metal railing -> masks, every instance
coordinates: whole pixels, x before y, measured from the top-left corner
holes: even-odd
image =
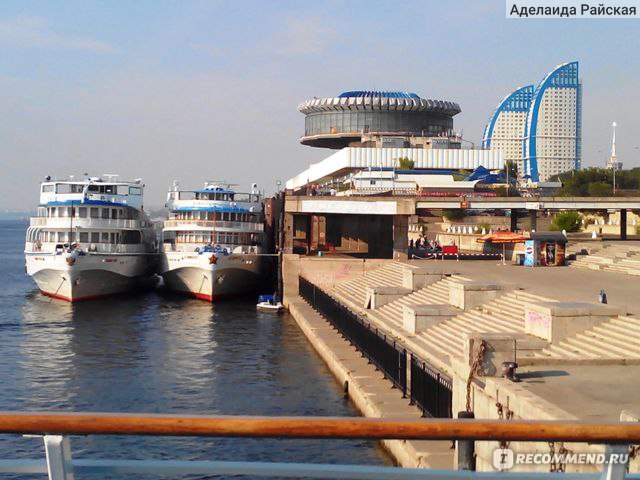
[[[307,301],[310,305],[327,319],[341,334],[345,338],[388,378],[395,387],[399,388],[405,397],[407,390],[407,350],[396,344],[395,340],[391,340],[375,327],[340,303],[314,284],[303,277],[299,277],[299,292],[301,297]]]
[[[264,224],[257,222],[223,221],[213,220],[190,220],[186,219],[180,220],[173,219],[164,221],[164,228],[167,229],[177,228],[184,229],[194,228],[199,229],[206,229],[225,230],[243,232],[260,232],[264,230]]]
[[[393,385],[401,389],[404,396],[408,395],[412,404],[416,404],[421,408],[423,416],[446,418],[452,417],[452,379],[393,340],[389,340],[385,334],[305,278],[299,276],[299,295],[330,322],[341,334],[388,378],[392,381]],[[407,369],[408,362],[410,366],[409,373]]]
[[[411,401],[422,409],[423,416],[428,416],[440,418],[452,418],[452,379],[443,373],[430,367],[427,363],[419,359],[413,354],[411,354],[410,369],[410,397]]]
[[[94,218],[73,216],[73,220],[71,217],[32,217],[30,220],[30,226],[37,226],[53,228],[71,229],[75,231],[76,229],[91,228],[93,229],[98,228],[121,229],[140,228],[144,226],[140,220],[126,219],[116,219]]]
[[[43,435],[46,459],[0,459],[0,473],[47,474],[50,480],[73,480],[75,474],[98,474],[114,476],[125,474],[178,475],[235,475],[359,479],[500,479],[533,480],[556,479],[587,480],[600,478],[613,480],[640,479],[639,475],[626,475],[629,445],[640,443],[640,423],[589,423],[585,422],[466,420],[437,419],[403,420],[363,418],[202,416],[90,413],[22,413],[0,412],[0,434]],[[605,454],[615,454],[620,461],[605,464],[602,472],[581,474],[526,472],[481,472],[334,464],[255,462],[234,461],[86,459],[73,458],[68,435],[124,435],[273,438],[361,439],[511,441],[536,442],[574,442],[607,444]]]

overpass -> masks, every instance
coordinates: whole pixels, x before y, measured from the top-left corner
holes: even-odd
[[[509,210],[511,214],[511,230],[515,230],[521,212],[529,212],[531,228],[536,229],[538,211],[545,210],[557,211],[564,210],[614,210],[620,212],[620,240],[627,240],[627,210],[640,210],[640,197],[545,197],[533,198],[511,197],[473,197],[367,196],[312,196],[286,195],[285,200],[285,250],[291,252],[295,251],[296,242],[303,246],[302,251],[311,252],[317,250],[318,245],[328,244],[341,246],[345,251],[359,253],[364,252],[378,258],[389,258],[392,251],[394,256],[406,249],[409,216],[420,214],[420,210],[439,209],[489,210]]]
[[[512,197],[471,197],[442,198],[424,197],[415,197],[416,209],[426,209],[433,208],[454,209],[458,208],[471,209],[510,209],[533,210],[602,210],[606,209],[619,210],[633,210],[640,209],[640,197],[542,197],[534,198]]]

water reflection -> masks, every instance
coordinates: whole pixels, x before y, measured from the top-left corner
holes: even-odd
[[[104,411],[166,413],[274,415],[356,415],[356,410],[342,398],[340,389],[290,317],[256,313],[254,301],[238,301],[215,304],[155,293],[116,297],[101,301],[71,304],[41,296],[23,273],[14,271],[22,266],[22,234],[13,236],[12,253],[5,261],[10,273],[0,270],[7,287],[0,296],[0,410]],[[72,447],[76,457],[215,459],[360,463],[384,463],[385,458],[373,443],[360,441],[280,440],[113,437],[73,437]],[[0,458],[43,457],[41,441],[0,435]]]

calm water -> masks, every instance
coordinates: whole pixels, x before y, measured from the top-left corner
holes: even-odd
[[[23,241],[26,223],[0,220],[0,410],[96,411],[161,413],[342,416],[357,415],[355,408],[343,399],[338,385],[289,316],[276,317],[257,313],[252,301],[227,302],[211,305],[200,301],[151,293],[72,305],[40,295],[24,272]],[[91,436],[72,438],[72,451],[76,458],[164,458],[383,464],[389,461],[375,443],[361,441],[246,439],[196,439]],[[0,458],[44,457],[41,440],[0,435]]]

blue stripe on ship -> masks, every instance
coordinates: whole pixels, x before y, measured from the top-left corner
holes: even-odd
[[[210,207],[179,207],[174,209],[173,211],[210,211],[228,213],[251,213],[249,209],[236,207],[223,207],[214,206]]]

